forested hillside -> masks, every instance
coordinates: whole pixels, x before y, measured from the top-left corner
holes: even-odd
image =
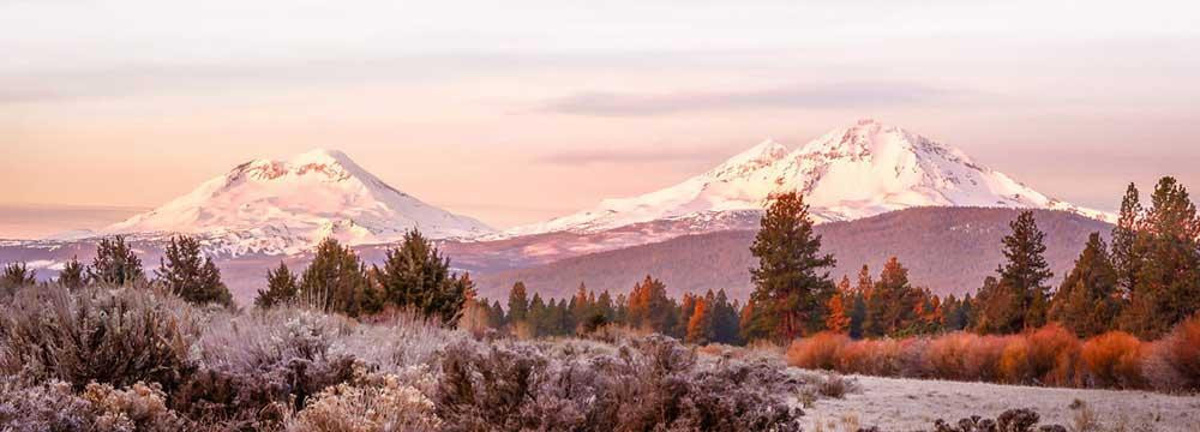
[[[974,291],[1002,260],[999,241],[1008,231],[1008,223],[1018,215],[1018,210],[990,208],[945,208],[939,207],[902,210],[860,220],[818,225],[815,229],[823,238],[822,247],[837,258],[835,280],[844,275],[853,277],[864,264],[878,270],[893,254],[909,268],[914,285],[927,287],[937,294],[959,294]],[[672,296],[724,289],[734,298],[745,300],[751,288],[748,269],[756,263],[748,250],[754,236],[754,231],[731,231],[682,237],[659,243],[575,257],[536,267],[480,275],[476,278],[480,295],[491,298],[503,298],[514,282],[523,281],[529,289],[550,297],[569,297],[582,281],[595,291],[626,292],[649,273],[661,279]],[[1100,232],[1106,239],[1113,225],[1066,212],[1039,210],[1034,214],[1046,234],[1046,256],[1057,281],[1068,271],[1091,232]]]

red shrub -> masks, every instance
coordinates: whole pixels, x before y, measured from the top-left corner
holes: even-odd
[[[954,380],[964,380],[969,379],[965,370],[965,360],[967,356],[967,351],[978,337],[974,333],[956,332],[943,335],[931,341],[925,353],[925,360],[926,366],[935,377]]]
[[[844,334],[829,332],[820,332],[811,337],[797,340],[792,343],[788,349],[786,356],[789,365],[809,369],[823,369],[832,370],[837,368],[840,350],[852,341]]]
[[[1173,331],[1161,341],[1161,352],[1166,364],[1170,366],[1181,380],[1179,386],[1190,389],[1200,389],[1200,315],[1197,315],[1177,325]]]
[[[1113,331],[1095,337],[1088,340],[1083,344],[1081,356],[1083,365],[1093,385],[1105,387],[1132,388],[1144,387],[1146,382],[1142,369],[1143,361],[1148,351],[1149,344],[1144,344],[1137,338],[1127,333],[1120,331]]]
[[[1031,382],[1034,376],[1032,366],[1030,360],[1030,344],[1024,337],[1016,336],[1004,346],[999,362],[999,376],[1003,382],[1018,384],[1022,384]]]
[[[988,335],[973,339],[971,344],[966,351],[966,356],[964,360],[964,369],[967,379],[992,382],[999,381],[1001,377],[1000,370],[1000,364],[1004,349],[1016,336],[1002,336]]]
[[[1078,369],[1079,356],[1082,344],[1075,334],[1057,323],[1052,323],[1026,335],[1030,346],[1029,359],[1033,377],[1043,384],[1055,386],[1074,386],[1079,384]]]

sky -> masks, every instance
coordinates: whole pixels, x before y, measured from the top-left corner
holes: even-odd
[[[1114,210],[1125,185],[1134,181],[1147,190],[1160,175],[1171,175],[1200,191],[1200,55],[1199,7],[1194,2],[1028,1],[628,1],[211,1],[0,0],[0,202],[0,238],[30,238],[76,228],[95,228],[167,201],[251,158],[283,158],[315,148],[337,148],[393,186],[429,202],[501,228],[535,222],[593,206],[603,198],[635,195],[678,183],[769,137],[794,148],[827,131],[869,116],[963,149],[977,161],[1057,198],[1104,210]]]

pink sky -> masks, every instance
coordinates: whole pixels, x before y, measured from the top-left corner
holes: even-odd
[[[864,2],[838,6],[776,1],[737,9],[704,2],[613,2],[604,6],[570,2],[530,2],[528,10],[479,3],[401,9],[389,2],[366,2],[347,9],[312,1],[279,15],[273,7],[228,2],[168,7],[154,2],[15,2],[0,6],[0,87],[0,237],[33,236],[113,219],[111,208],[94,222],[39,216],[37,223],[15,209],[46,205],[154,207],[247,160],[262,157],[283,158],[315,147],[338,148],[390,184],[429,202],[501,227],[538,221],[594,205],[602,198],[638,194],[673,184],[769,137],[794,148],[825,131],[871,116],[961,148],[979,161],[1051,195],[1086,206],[1113,210],[1125,184],[1134,180],[1147,189],[1159,175],[1175,175],[1193,189],[1200,188],[1200,112],[1194,108],[1200,97],[1200,33],[1188,20],[1194,6],[1151,2],[1132,14],[1115,2],[1088,2],[1086,15],[1070,7],[1022,1],[973,8],[958,2]]]

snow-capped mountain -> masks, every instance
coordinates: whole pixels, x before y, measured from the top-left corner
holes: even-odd
[[[471,238],[495,232],[482,222],[429,205],[390,186],[358,165],[340,151],[319,149],[298,155],[287,161],[258,159],[239,165],[225,175],[207,181],[191,192],[175,199],[156,209],[102,229],[99,235],[130,234],[142,238],[182,233],[199,236],[210,250],[231,255],[254,253],[274,254],[299,252],[329,236],[349,245],[391,242],[400,239],[407,230],[417,229],[430,238]]]
[[[791,152],[783,145],[768,140],[730,159],[709,171],[673,186],[636,197],[605,200],[596,208],[533,225],[514,228],[504,234],[510,236],[566,231],[586,233],[657,221],[710,220],[725,213],[762,210],[772,194],[789,191],[802,192],[817,222],[854,220],[904,208],[931,206],[955,206],[1032,208],[1061,210],[1111,222],[1112,214],[1078,207],[1047,196],[1003,174],[980,165],[959,150],[897,127],[870,120],[861,120],[854,125],[829,132]]]

